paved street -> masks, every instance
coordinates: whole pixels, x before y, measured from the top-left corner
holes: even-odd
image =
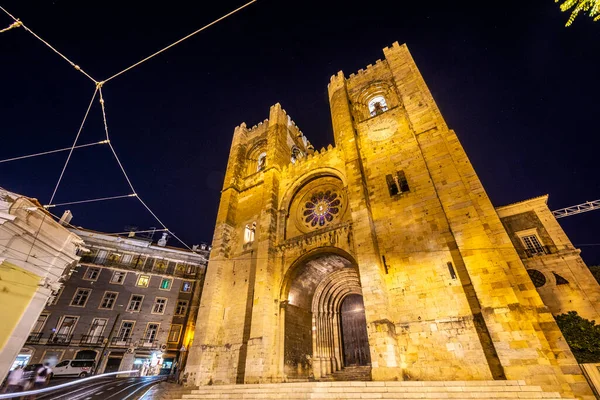
[[[152,385],[164,379],[164,377],[146,377],[118,378],[109,377],[91,381],[83,382],[81,384],[43,394],[37,396],[36,400],[110,400],[133,400],[144,394]],[[58,386],[63,383],[69,382],[71,380],[59,379],[54,379],[50,386]]]

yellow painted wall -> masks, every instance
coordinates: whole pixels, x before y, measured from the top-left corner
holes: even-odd
[[[4,347],[8,339],[21,318],[38,288],[38,284],[40,277],[33,274],[5,261],[0,266],[0,319],[2,323],[0,325],[0,347]]]

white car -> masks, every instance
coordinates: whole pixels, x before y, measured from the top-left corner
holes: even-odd
[[[54,367],[52,372],[52,376],[56,377],[63,376],[70,376],[85,377],[93,374],[94,369],[95,365],[95,360],[63,360]]]

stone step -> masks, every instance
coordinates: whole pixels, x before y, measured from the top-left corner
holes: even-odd
[[[314,382],[267,384],[223,385],[202,386],[188,394],[172,399],[240,399],[333,400],[364,399],[562,399],[558,393],[543,392],[539,386],[527,386],[524,381],[433,381],[427,382],[417,381],[333,382]]]

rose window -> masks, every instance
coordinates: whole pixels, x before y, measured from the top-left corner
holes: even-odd
[[[304,222],[307,226],[314,227],[318,226],[321,227],[333,221],[340,212],[341,206],[341,201],[337,193],[333,192],[330,189],[325,191],[320,191],[312,195],[312,196],[304,205],[304,209],[303,214]]]

